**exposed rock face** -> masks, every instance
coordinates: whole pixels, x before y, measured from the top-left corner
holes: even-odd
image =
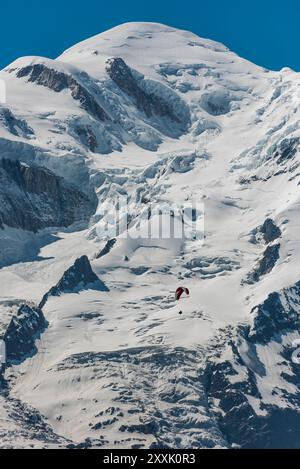
[[[261,398],[257,384],[256,375],[246,367],[238,353],[235,353],[233,362],[229,361],[217,364],[208,371],[207,391],[209,400],[213,408],[215,402],[218,402],[218,409],[215,414],[221,430],[231,445],[237,445],[243,449],[287,449],[298,448],[300,434],[299,429],[299,413],[292,408],[283,408],[272,406],[262,406],[260,414],[256,413],[247,396],[259,402]],[[237,366],[243,371],[244,379],[240,381],[236,370]]]
[[[281,237],[282,234],[280,229],[271,218],[267,218],[263,224],[257,228],[252,232],[251,241],[253,243],[259,243],[263,241],[267,244],[271,243],[272,242]]]
[[[74,129],[76,134],[79,138],[80,142],[85,146],[92,152],[96,152],[98,145],[97,139],[94,133],[92,128],[89,126],[80,125],[76,125]]]
[[[90,92],[81,84],[77,80],[71,76],[62,72],[59,72],[42,64],[34,64],[20,69],[17,73],[17,78],[29,77],[28,81],[48,88],[56,92],[60,92],[66,89],[69,89],[73,98],[79,101],[83,109],[85,109],[90,114],[101,121],[110,120],[106,113],[96,101]]]
[[[93,271],[90,264],[89,260],[86,255],[76,260],[73,266],[72,266],[67,270],[59,281],[56,286],[52,287],[48,293],[44,297],[39,307],[43,308],[47,301],[50,296],[59,296],[64,293],[76,293],[80,291],[88,288],[92,288],[100,291],[107,292],[110,290],[107,287],[96,275]]]
[[[283,330],[298,330],[300,327],[300,280],[293,287],[285,289],[279,292],[275,292],[269,295],[265,302],[255,307],[252,311],[254,318],[252,327],[249,336],[249,340],[264,343],[269,342],[272,336],[279,333]]]
[[[228,360],[210,367],[207,374],[207,394],[212,406],[217,402],[218,403],[216,413],[220,429],[227,438],[230,444],[235,444],[245,448],[264,448],[269,446],[270,442],[266,433],[266,422],[258,417],[247,400],[245,394],[252,394],[257,395],[258,391],[255,384],[255,380],[247,372],[247,380],[241,383],[235,384],[232,381],[237,374],[231,362]]]
[[[46,329],[47,323],[41,309],[35,307],[31,307],[27,305],[22,305],[19,309],[16,315],[12,317],[11,321],[4,335],[3,339],[6,345],[6,351],[7,363],[23,361],[29,354],[36,352],[35,341],[36,337]]]
[[[211,407],[218,419],[220,428],[231,444],[237,444],[244,448],[299,448],[299,407],[300,403],[299,384],[300,375],[299,364],[292,361],[294,336],[300,327],[300,281],[293,286],[271,294],[262,304],[255,307],[252,312],[254,316],[251,328],[241,327],[236,338],[229,343],[224,356],[226,359],[221,359],[207,369],[207,392]],[[272,355],[272,365],[268,362]]]
[[[263,276],[272,271],[278,260],[280,256],[279,254],[280,250],[280,243],[268,246],[264,252],[262,258],[258,262],[256,267],[249,273],[245,282],[250,284],[258,282],[261,278]]]
[[[109,254],[109,253],[112,249],[116,243],[116,238],[113,238],[108,240],[105,246],[100,252],[97,256],[96,258],[98,259],[105,256],[105,255]]]
[[[25,120],[17,118],[11,111],[10,109],[6,108],[0,108],[0,121],[9,132],[15,136],[27,138],[31,138],[34,136],[34,132],[30,126],[29,126]]]
[[[275,147],[271,149],[270,153],[275,160],[278,165],[284,164],[285,162],[293,159],[299,150],[299,145],[300,141],[299,138],[295,137],[296,138],[286,138],[280,141]]]
[[[6,160],[2,159],[0,162],[0,229],[4,225],[15,228],[20,228],[34,232],[47,227],[67,227],[78,221],[88,221],[95,210],[96,204],[95,200],[90,200],[88,196],[82,193],[68,183],[62,178],[57,176],[50,171],[44,168],[36,166],[29,166],[17,161]]]
[[[67,123],[61,122],[52,116],[45,117],[53,124],[49,129],[51,141],[51,133],[55,133],[59,142],[59,148],[66,146],[66,141],[63,137],[66,133],[91,152],[107,154],[114,150],[121,151],[124,144],[132,141],[142,148],[152,151],[156,151],[162,142],[162,135],[178,138],[187,131],[191,124],[191,112],[188,105],[175,90],[159,81],[145,78],[142,74],[127,66],[122,58],[114,58],[107,61],[107,69],[108,77],[98,80],[84,71],[74,67],[70,68],[61,63],[57,64],[42,59],[41,63],[23,62],[20,66],[8,68],[7,73],[13,73],[16,77],[49,89],[56,93],[66,90],[86,113],[79,111],[77,104],[70,109]],[[48,115],[44,113],[42,118]]]
[[[167,94],[162,95],[168,91],[160,84],[156,83],[157,90],[151,80],[145,80],[143,76],[137,72],[130,69],[122,58],[116,57],[107,60],[106,70],[109,76],[121,90],[133,99],[136,106],[140,110],[149,118],[155,116],[169,119],[171,122],[179,124],[183,130],[187,128],[190,122],[189,112],[184,104],[176,94],[172,91],[173,98],[177,97],[177,110],[170,103],[167,99]],[[149,89],[146,88],[148,84]]]
[[[276,225],[272,219],[268,218],[267,218],[262,226],[260,231],[263,235],[264,239],[267,244],[272,242],[277,239],[281,236],[281,232],[280,228]]]
[[[120,89],[130,96],[135,99],[136,104],[139,109],[144,111],[149,118],[153,113],[156,103],[151,101],[147,95],[140,88],[136,79],[133,75],[131,69],[127,65],[122,58],[112,58],[107,61],[106,69],[108,74],[113,81],[117,84]],[[167,109],[162,108],[157,110],[161,115],[165,115],[167,113]]]
[[[59,291],[61,293],[71,292],[81,287],[82,288],[95,283],[102,285],[104,291],[108,291],[107,287],[99,279],[93,271],[87,256],[83,256],[76,260],[73,266],[68,269],[65,273],[62,278],[58,283],[56,287]]]

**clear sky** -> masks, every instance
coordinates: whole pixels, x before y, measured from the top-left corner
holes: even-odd
[[[0,31],[0,69],[17,58],[26,55],[38,55],[53,58],[72,45],[84,39],[124,22],[133,21],[153,21],[192,31],[201,36],[220,41],[242,56],[258,64],[276,70],[288,66],[300,72],[299,32],[300,28],[300,0],[150,0],[52,0],[48,1],[36,0],[10,0],[1,2],[0,9],[1,20]]]

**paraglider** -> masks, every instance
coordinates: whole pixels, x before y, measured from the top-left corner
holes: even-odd
[[[178,287],[180,288],[177,288],[175,296],[176,300],[179,301],[183,295],[185,295],[189,296],[190,294],[190,292],[188,288],[182,287]]]
[[[190,296],[190,292],[188,288],[184,287],[178,287],[175,294],[175,299],[178,301],[180,301],[180,299],[187,296],[188,297]],[[179,315],[181,315],[183,314],[182,310],[180,310]]]

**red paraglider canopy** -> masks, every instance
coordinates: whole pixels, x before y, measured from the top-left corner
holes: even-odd
[[[179,287],[176,291],[176,292],[175,296],[176,300],[180,300],[180,299],[184,293],[189,296],[190,294],[190,292],[188,288],[183,287]]]

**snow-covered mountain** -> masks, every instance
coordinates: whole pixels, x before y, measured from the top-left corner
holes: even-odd
[[[0,72],[0,78],[6,82],[7,100],[0,107],[0,336],[7,341],[7,365],[0,375],[0,447],[208,448],[251,447],[300,447],[300,366],[297,351],[300,342],[299,199],[300,172],[299,75],[288,68],[274,73],[242,59],[221,44],[164,25],[129,22],[72,47],[55,60],[38,57],[23,57]],[[192,216],[199,221],[201,232],[184,239],[136,235],[146,219],[156,225],[164,218],[173,218],[173,223],[182,225],[184,221],[173,213],[166,214],[164,207],[184,206],[196,203]],[[130,211],[129,224],[115,236],[106,237],[110,222],[109,205],[120,196],[127,197]],[[178,304],[175,300],[175,289],[183,284],[192,294]]]

